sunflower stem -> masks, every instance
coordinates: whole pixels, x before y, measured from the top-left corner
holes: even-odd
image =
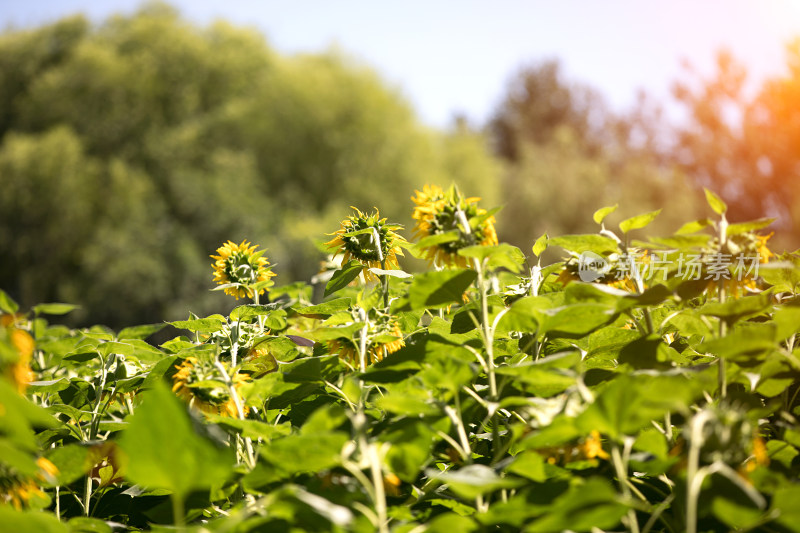
[[[386,270],[386,261],[382,250],[380,236],[377,229],[373,225],[371,236],[375,245],[381,267],[381,270]],[[389,308],[388,277],[384,274],[379,276],[382,287],[384,307]]]
[[[493,406],[498,400],[498,392],[495,373],[495,365],[493,349],[493,330],[491,325],[488,304],[487,284],[485,278],[484,264],[477,258],[473,258],[473,264],[478,276],[476,282],[480,300],[481,310],[481,333],[486,351],[487,371],[490,392],[489,403],[492,425],[492,446],[496,459],[500,449],[499,442],[499,434],[497,410]],[[463,210],[458,205],[455,214],[463,228],[463,232],[472,244],[475,240],[469,222]]]
[[[215,360],[214,364],[223,377],[235,406],[237,413],[237,417],[241,420],[245,420],[245,414],[239,397],[233,382],[225,368],[219,360]],[[252,444],[252,440],[248,437],[242,437],[237,434],[237,440],[241,438],[244,442],[245,452],[244,462],[251,468],[254,468],[256,463],[254,450]]]
[[[171,499],[173,515],[173,522],[176,529],[180,532],[185,531],[185,509],[183,497],[173,493],[170,499]]]
[[[685,531],[688,533],[696,533],[697,529],[697,511],[699,491],[702,480],[705,476],[705,473],[701,472],[699,466],[701,449],[703,437],[703,429],[710,416],[708,411],[702,411],[694,416],[690,422],[689,433],[689,450],[686,471],[686,524]],[[698,478],[700,480],[700,484],[696,483]]]
[[[83,502],[84,516],[89,517],[90,515],[90,507],[92,491],[92,479],[90,474],[87,474],[84,490],[84,500]]]
[[[264,331],[264,319],[263,315],[259,313],[257,317],[259,328],[259,333],[263,335]],[[253,299],[255,307],[260,305],[260,297],[259,292],[254,290],[254,294]]]
[[[497,414],[496,404],[498,400],[498,391],[495,372],[495,366],[493,346],[493,341],[494,333],[490,322],[490,318],[488,306],[488,298],[486,282],[484,275],[484,264],[476,258],[473,258],[474,266],[478,275],[476,282],[478,286],[481,309],[481,334],[483,339],[486,352],[486,363],[487,375],[489,383],[489,408],[491,417],[492,431],[492,445],[494,461],[499,458],[499,452],[501,448],[499,441],[500,437],[498,423],[499,425],[499,418]]]
[[[352,472],[361,474],[357,477],[362,483],[372,499],[375,509],[376,524],[379,533],[389,533],[387,505],[380,454],[376,443],[370,444],[367,439],[366,424],[366,418],[364,411],[366,400],[369,390],[361,379],[357,379],[360,391],[357,410],[352,420],[357,444],[361,454],[361,464],[365,461],[369,465],[371,481],[359,472],[359,466]]]
[[[359,316],[364,322],[364,327],[360,330],[359,349],[359,368],[361,373],[366,373],[366,359],[367,355],[366,350],[369,321],[366,312],[362,309],[358,307]]]
[[[727,395],[727,383],[726,366],[725,361],[722,357],[718,357],[718,386],[720,399],[725,399]],[[727,230],[728,224],[725,215],[722,213],[719,228],[719,232],[720,250],[724,249],[727,239]],[[724,277],[720,277],[718,282],[719,290],[719,300],[720,304],[726,303],[726,290]],[[722,316],[719,320],[719,337],[722,338],[727,334],[727,324]]]
[[[627,499],[631,499],[631,491],[628,482],[628,469],[627,462],[620,451],[619,444],[614,440],[611,450],[612,461],[617,475],[619,485],[623,494]],[[628,527],[632,533],[639,533],[638,521],[636,515],[635,510],[631,509],[627,512]]]

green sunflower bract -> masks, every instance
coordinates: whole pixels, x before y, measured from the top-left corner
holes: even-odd
[[[414,236],[421,241],[429,237],[444,236],[450,232],[454,238],[450,240],[438,241],[432,244],[421,246],[423,258],[438,266],[451,266],[465,268],[469,268],[469,260],[457,254],[459,250],[474,245],[495,246],[498,242],[494,224],[496,219],[484,209],[477,206],[478,197],[463,197],[456,187],[451,187],[446,191],[435,185],[425,185],[412,199],[416,205],[412,215],[415,221]]]
[[[355,213],[342,220],[340,229],[330,235],[336,236],[325,245],[334,253],[334,257],[343,253],[342,264],[354,259],[364,265],[363,274],[366,281],[374,281],[378,278],[368,269],[372,268],[387,269],[399,269],[397,256],[403,256],[401,245],[406,243],[405,239],[396,233],[396,230],[402,229],[402,225],[386,223],[387,218],[381,218],[377,207],[372,214],[367,214],[351,206]]]
[[[230,240],[217,250],[218,255],[209,256],[216,261],[212,265],[214,272],[214,281],[221,285],[228,284],[233,285],[224,289],[225,293],[233,296],[237,299],[241,297],[248,297],[253,298],[255,294],[262,294],[268,289],[263,285],[276,275],[271,271],[269,262],[263,255],[264,251],[257,251],[258,245],[252,245],[244,239],[241,244],[237,244]],[[252,288],[256,284],[260,286],[256,289]]]

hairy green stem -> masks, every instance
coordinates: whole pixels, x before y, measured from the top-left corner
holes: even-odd
[[[219,360],[215,360],[214,365],[219,371],[226,383],[230,396],[234,403],[237,412],[237,416],[241,421],[246,419],[243,407],[233,382],[225,368]],[[244,461],[250,468],[254,468],[256,462],[254,450],[252,444],[252,440],[248,437],[243,437],[237,434],[237,443],[243,439],[245,451]]]
[[[701,411],[691,420],[689,448],[686,473],[686,482],[687,486],[686,495],[686,533],[696,533],[697,529],[697,509],[700,485],[696,482],[699,477],[701,485],[705,474],[699,472],[699,462],[703,428],[709,416],[708,411]]]
[[[612,460],[617,476],[620,488],[627,499],[631,499],[631,490],[628,484],[627,465],[620,451],[618,442],[614,441],[611,449]],[[639,533],[639,528],[636,514],[634,509],[630,509],[627,514],[629,530],[633,533]]]

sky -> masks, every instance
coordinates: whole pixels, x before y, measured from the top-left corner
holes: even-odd
[[[236,24],[259,28],[272,46],[283,53],[316,52],[334,46],[376,69],[388,83],[404,95],[424,122],[435,127],[447,127],[458,113],[477,126],[486,122],[500,103],[510,79],[521,67],[552,59],[559,59],[566,78],[596,88],[617,112],[632,109],[639,90],[644,90],[671,111],[670,85],[686,74],[680,63],[687,59],[702,73],[711,75],[716,54],[724,47],[748,67],[753,87],[766,77],[775,77],[785,71],[785,45],[800,34],[800,0],[493,0],[407,0],[403,2],[364,0],[313,1],[241,0],[171,0],[186,18],[204,25],[219,17]],[[137,0],[0,0],[0,27],[31,27],[81,11],[98,23],[112,13],[132,13],[141,3]]]

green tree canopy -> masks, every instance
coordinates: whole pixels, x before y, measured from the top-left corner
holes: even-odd
[[[223,241],[247,239],[264,246],[283,283],[312,276],[322,258],[312,242],[335,230],[351,204],[367,210],[376,207],[395,221],[410,223],[410,208],[405,200],[426,182],[458,183],[474,195],[497,198],[495,168],[480,135],[469,131],[438,132],[421,126],[406,100],[366,66],[336,50],[288,57],[272,50],[259,32],[218,22],[206,27],[194,26],[164,4],[149,4],[131,16],[115,16],[95,27],[81,15],[29,30],[9,30],[0,36],[0,165],[3,193],[0,199],[0,245],[2,285],[26,305],[54,299],[81,303],[93,313],[81,318],[113,325],[177,318],[187,307],[201,313],[222,304],[217,293],[210,293],[210,255]]]

